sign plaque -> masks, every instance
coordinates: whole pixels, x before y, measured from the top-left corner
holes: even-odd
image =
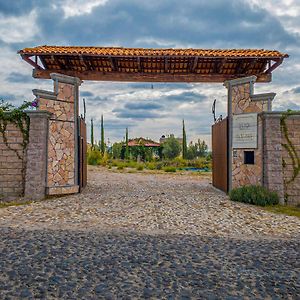
[[[257,113],[249,113],[245,114],[233,115],[233,148],[239,149],[250,148],[257,148]]]

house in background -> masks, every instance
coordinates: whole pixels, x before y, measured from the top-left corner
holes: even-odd
[[[170,134],[166,136],[164,135],[162,135],[160,139],[160,144],[163,144],[166,140],[167,139],[171,137],[173,137],[174,139],[174,134]],[[183,139],[179,137],[175,138],[182,146],[183,140]]]

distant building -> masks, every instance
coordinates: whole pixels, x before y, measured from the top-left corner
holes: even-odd
[[[160,143],[154,142],[153,140],[147,139],[140,137],[141,138],[130,139],[128,142],[128,147],[140,146],[151,147],[160,147]]]
[[[171,134],[167,136],[163,135],[161,137],[159,141],[160,141],[160,144],[163,144],[166,140],[167,139],[171,137],[175,138],[174,137],[174,134]],[[176,139],[181,145],[183,143],[183,139],[178,137],[174,139]]]

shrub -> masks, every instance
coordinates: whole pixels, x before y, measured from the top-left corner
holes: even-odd
[[[99,165],[101,162],[102,156],[100,151],[95,149],[93,150],[89,149],[87,153],[87,161],[89,165]]]
[[[156,165],[156,168],[157,170],[161,170],[163,166],[163,163],[162,162],[158,162]]]
[[[146,168],[150,170],[154,170],[156,167],[155,163],[151,162],[149,162],[146,164]]]
[[[166,166],[168,167],[164,167],[163,170],[166,172],[176,172],[176,168],[171,166]]]
[[[261,186],[249,185],[250,186],[245,186],[238,188],[232,190],[229,194],[231,200],[251,204],[263,206],[270,205],[274,205],[279,203],[279,198],[276,192],[271,192],[269,191],[265,188]]]
[[[118,165],[117,168],[117,170],[123,170],[124,168],[124,166],[122,165]]]
[[[141,164],[139,164],[136,168],[137,170],[142,171],[144,168],[145,167]]]

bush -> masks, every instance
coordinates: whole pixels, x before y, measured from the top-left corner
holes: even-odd
[[[154,170],[156,168],[156,164],[152,162],[148,162],[146,165],[146,168],[150,170]]]
[[[137,170],[142,171],[144,168],[145,167],[141,164],[139,164],[136,168]]]
[[[274,205],[279,203],[279,198],[276,192],[271,192],[269,191],[265,188],[261,186],[249,185],[250,186],[245,186],[238,188],[232,190],[229,194],[231,200],[251,204],[263,206],[270,205]]]
[[[166,166],[168,167],[164,167],[163,170],[166,172],[176,172],[176,168],[171,166]]]
[[[95,149],[94,150],[88,149],[87,154],[87,163],[90,165],[99,165],[101,162],[102,156],[100,151]]]
[[[156,168],[157,170],[161,170],[163,167],[163,163],[162,162],[158,162],[157,164],[156,162]]]

